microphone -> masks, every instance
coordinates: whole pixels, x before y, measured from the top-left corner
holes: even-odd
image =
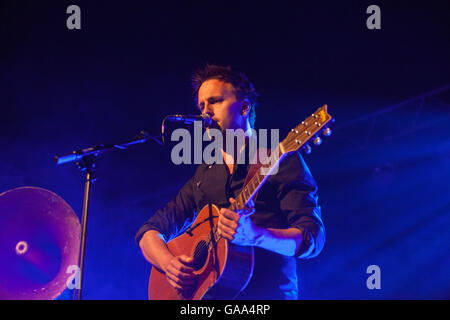
[[[201,121],[204,127],[208,127],[212,125],[213,121],[210,115],[208,114],[203,114],[201,115],[170,115],[166,117],[167,120],[177,122],[182,122],[186,124],[191,124],[195,122],[196,121]]]

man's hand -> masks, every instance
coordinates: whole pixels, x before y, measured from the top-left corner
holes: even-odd
[[[220,212],[218,224],[218,234],[223,237],[231,241],[232,243],[244,246],[255,246],[257,243],[257,241],[261,234],[261,229],[254,224],[250,218],[250,215],[241,215],[235,212],[225,208],[221,208]],[[235,201],[232,197],[229,202],[234,203]]]
[[[184,255],[176,256],[171,259],[168,264],[165,268],[165,272],[167,280],[174,288],[184,293],[188,292],[192,287],[195,283],[197,277],[194,273],[193,262],[193,258],[188,257]]]

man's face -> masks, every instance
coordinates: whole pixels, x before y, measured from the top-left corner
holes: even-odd
[[[243,103],[237,99],[234,87],[230,84],[217,79],[211,79],[204,82],[199,89],[198,94],[198,106],[202,114],[209,113],[214,121],[219,125],[222,130],[231,129],[236,129],[240,128],[245,129],[246,118],[241,113]]]

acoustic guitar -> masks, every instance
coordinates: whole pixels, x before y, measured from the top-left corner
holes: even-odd
[[[175,256],[182,255],[193,257],[196,282],[189,292],[180,292],[169,284],[164,273],[154,267],[151,272],[149,282],[149,300],[200,300],[204,298],[225,300],[235,298],[246,286],[250,280],[253,272],[254,258],[253,247],[236,245],[218,235],[218,226],[219,208],[213,204],[208,204],[201,209],[195,220],[186,232],[167,243],[168,250]],[[332,134],[329,125],[335,120],[327,113],[327,105],[324,105],[288,133],[287,137],[278,145],[279,153],[272,153],[271,157],[278,157],[272,159],[265,165],[252,165],[243,188],[229,209],[238,213],[245,214],[256,195],[258,191],[288,153],[303,149],[307,154],[312,150],[308,143],[313,142],[316,146],[321,143],[320,133],[326,136]]]

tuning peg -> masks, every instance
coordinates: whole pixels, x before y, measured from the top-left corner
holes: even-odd
[[[330,136],[332,134],[332,130],[330,128],[326,128],[323,132],[323,135],[326,136]]]
[[[303,148],[303,149],[306,154],[310,154],[312,150],[312,148],[308,145],[310,144],[306,144]]]
[[[313,141],[314,144],[318,146],[319,145],[322,143],[322,140],[318,135]]]

